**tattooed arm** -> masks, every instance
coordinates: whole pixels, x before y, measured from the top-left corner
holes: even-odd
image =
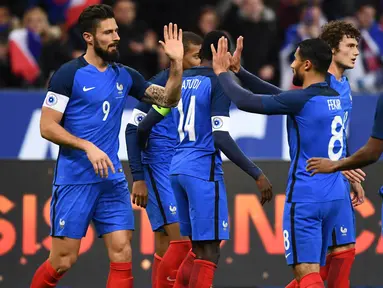
[[[162,107],[173,107],[177,106],[181,94],[182,80],[182,75],[183,71],[182,66],[182,61],[171,61],[169,72],[169,77],[166,83],[166,86],[164,87],[154,84],[150,85],[145,91],[145,95],[140,100],[145,102],[155,104]]]

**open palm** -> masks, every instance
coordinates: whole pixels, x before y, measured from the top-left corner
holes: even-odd
[[[234,73],[238,73],[240,69],[241,65],[241,56],[243,48],[243,39],[244,39],[241,35],[237,40],[236,50],[234,52],[232,58],[231,56],[230,70],[234,72]]]
[[[164,41],[159,41],[159,42],[162,46],[163,47],[166,54],[171,60],[178,61],[182,61],[184,54],[184,50],[182,40],[182,29],[178,29],[177,24],[175,24],[169,23],[169,26],[165,25],[164,28]]]

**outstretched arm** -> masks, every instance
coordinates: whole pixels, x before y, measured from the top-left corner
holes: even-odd
[[[231,56],[229,52],[227,52],[227,39],[223,37],[219,40],[218,47],[218,53],[212,44],[211,48],[213,56],[213,68],[225,93],[237,106],[241,110],[254,113],[270,115],[287,114],[293,114],[299,112],[302,108],[307,100],[307,97],[302,97],[302,91],[284,92],[276,96],[255,94],[243,88],[237,84],[228,72],[227,72],[230,66]]]
[[[283,90],[276,86],[263,80],[249,72],[244,67],[240,67],[240,68],[239,72],[235,74],[241,81],[243,85],[251,91],[251,92],[261,94],[279,94],[283,92]]]
[[[235,104],[241,110],[254,113],[270,115],[275,115],[294,114],[299,112],[307,101],[307,97],[304,97],[302,90],[296,91],[289,91],[276,95],[265,95],[255,94],[243,88],[234,81],[228,72],[219,73],[218,79],[225,93]]]

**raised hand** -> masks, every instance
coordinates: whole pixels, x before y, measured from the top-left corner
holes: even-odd
[[[241,63],[241,56],[243,48],[243,39],[244,39],[241,35],[237,40],[236,50],[234,52],[232,57],[231,58],[230,66],[230,70],[234,72],[234,73],[238,73],[240,71]]]
[[[231,61],[231,55],[229,51],[228,53],[228,42],[227,38],[223,37],[221,37],[218,42],[218,44],[217,51],[212,43],[211,45],[211,49],[213,57],[213,64],[212,62],[213,69],[216,75],[218,75],[223,72],[227,72],[229,70]]]
[[[159,42],[162,46],[164,49],[164,51],[169,58],[174,61],[183,61],[184,51],[182,40],[182,29],[178,29],[177,24],[175,24],[169,23],[169,26],[165,25],[164,28],[164,41],[159,41]]]

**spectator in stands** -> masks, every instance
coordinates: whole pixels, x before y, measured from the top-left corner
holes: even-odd
[[[12,27],[11,17],[9,9],[7,6],[0,6],[0,36],[5,37],[7,37]]]
[[[202,8],[197,25],[198,25],[196,33],[201,35],[203,37],[210,32],[217,29],[219,25],[219,17],[217,13],[215,8],[212,6],[206,6]]]
[[[301,20],[298,24],[292,25],[287,29],[285,39],[284,45],[283,45],[279,56],[280,58],[281,84],[280,83],[281,88],[286,90],[291,89],[293,75],[291,71],[290,65],[292,62],[298,43],[304,40],[311,38],[315,38],[319,36],[320,32],[321,26],[325,24],[326,20],[323,15],[321,9],[319,5],[315,5],[311,6],[307,6],[302,9],[301,16]]]
[[[277,41],[276,19],[275,14],[272,10],[265,6],[263,0],[245,0],[233,2],[231,8],[227,13],[222,27],[231,34],[231,36],[235,39],[241,35],[244,36],[245,45],[242,55],[244,64],[250,72],[259,76],[263,79],[275,83],[276,81],[277,54],[278,49],[276,39]]]
[[[373,92],[382,88],[383,84],[383,71],[382,67],[383,45],[383,35],[382,30],[379,25],[375,20],[376,13],[376,9],[373,5],[369,4],[362,4],[359,8],[356,14],[357,25],[361,31],[361,40],[359,46],[360,55],[354,69],[348,71],[348,76],[353,90],[360,91],[369,91]]]
[[[65,50],[62,46],[59,40],[60,34],[60,30],[56,27],[50,27],[45,11],[38,7],[34,7],[26,11],[23,18],[23,28],[12,31],[9,37],[10,43],[10,60],[12,73],[16,76],[20,77],[23,86],[44,86],[51,72],[67,61],[69,57],[65,57]]]
[[[117,0],[113,8],[116,20],[119,27],[120,42],[119,46],[120,56],[120,62],[133,68],[139,70],[147,79],[157,73],[157,36],[153,31],[148,28],[146,23],[136,19],[136,4],[131,0]]]

